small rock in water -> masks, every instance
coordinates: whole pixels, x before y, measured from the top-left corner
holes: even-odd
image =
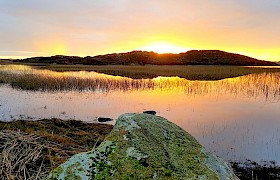
[[[98,117],[97,121],[98,119],[98,122],[106,122],[114,120],[110,118]]]
[[[147,114],[156,115],[156,111],[150,110],[152,111],[144,111],[143,113]]]

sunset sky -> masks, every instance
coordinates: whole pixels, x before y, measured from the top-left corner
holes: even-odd
[[[265,60],[280,61],[280,0],[274,0],[78,0],[0,0],[0,58],[44,56],[57,55],[55,54],[85,56],[137,50],[155,51],[161,53],[169,52],[174,53],[184,52],[193,49],[217,49],[246,55]]]

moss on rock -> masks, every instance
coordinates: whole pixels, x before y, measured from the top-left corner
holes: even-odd
[[[124,114],[119,117],[114,128],[101,145],[91,152],[75,155],[68,161],[55,170],[53,174],[57,179],[65,179],[71,171],[72,177],[76,176],[82,179],[237,179],[225,162],[213,155],[206,152],[202,146],[192,136],[176,125],[161,117],[147,114]]]

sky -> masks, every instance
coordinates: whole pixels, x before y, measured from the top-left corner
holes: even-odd
[[[153,51],[161,53],[177,53],[195,49],[202,50],[220,50],[247,55],[258,59],[274,61],[280,61],[280,0],[140,0],[24,0],[0,0],[0,58],[18,58],[38,56],[65,55],[90,56],[94,55],[142,50]]]

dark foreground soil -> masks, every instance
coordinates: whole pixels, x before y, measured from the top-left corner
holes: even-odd
[[[112,125],[96,123],[86,123],[81,121],[73,120],[47,119],[34,121],[24,120],[20,120],[9,122],[0,122],[0,177],[3,179],[42,179],[53,169],[73,155],[82,152],[89,151],[100,144],[113,128]],[[275,180],[280,179],[280,167],[274,162],[266,162],[258,163],[248,160],[241,162],[232,162],[230,163],[236,175],[242,180]]]

